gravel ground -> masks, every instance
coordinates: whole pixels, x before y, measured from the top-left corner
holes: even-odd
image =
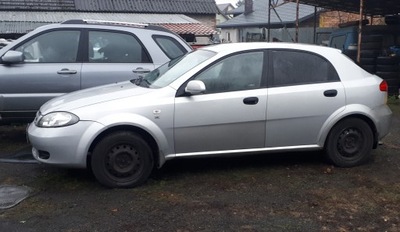
[[[177,160],[169,162],[144,185],[134,189],[106,189],[99,185],[91,174],[84,170],[61,169],[37,164],[0,163],[0,185],[28,186],[32,190],[31,195],[15,207],[0,211],[0,231],[67,231],[71,232],[92,231],[174,231],[179,232],[202,231],[391,231],[400,231],[400,119],[400,103],[396,100],[390,105],[394,113],[393,128],[378,149],[373,151],[374,160],[362,166],[348,169],[337,168],[327,164],[321,153],[286,153],[247,157],[194,159]],[[11,153],[25,154],[30,148],[25,141],[24,127],[2,127],[0,129],[0,159]]]

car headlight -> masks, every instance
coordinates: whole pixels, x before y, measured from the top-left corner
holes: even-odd
[[[53,112],[43,116],[43,117],[38,120],[37,125],[39,127],[49,127],[47,128],[54,127],[62,127],[71,125],[77,123],[80,119],[75,115],[71,113],[67,112]]]

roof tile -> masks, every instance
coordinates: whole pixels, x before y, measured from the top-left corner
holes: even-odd
[[[167,13],[200,14],[215,14],[218,12],[216,4],[214,0],[0,0],[0,11],[8,10],[47,11],[73,11],[96,12],[103,12],[148,13]]]

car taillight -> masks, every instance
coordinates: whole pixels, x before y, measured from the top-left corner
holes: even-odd
[[[386,81],[387,80],[383,80],[380,84],[379,87],[380,91],[384,92],[388,92],[388,85]]]

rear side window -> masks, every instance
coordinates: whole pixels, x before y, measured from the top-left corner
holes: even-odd
[[[324,58],[316,54],[302,51],[282,50],[270,52],[271,58],[270,60],[272,68],[269,83],[269,85],[273,87],[280,86],[285,86],[307,84],[330,82],[339,81],[338,74],[330,62]]]
[[[183,55],[183,54],[187,53],[187,50],[175,39],[171,37],[165,36],[155,35],[157,36],[153,36],[153,38],[157,44],[161,49],[170,59],[174,59],[178,57]]]
[[[137,38],[129,34],[115,32],[103,31],[89,31],[89,42],[88,46],[89,62],[98,63],[151,63],[150,59],[145,49],[142,45]]]

